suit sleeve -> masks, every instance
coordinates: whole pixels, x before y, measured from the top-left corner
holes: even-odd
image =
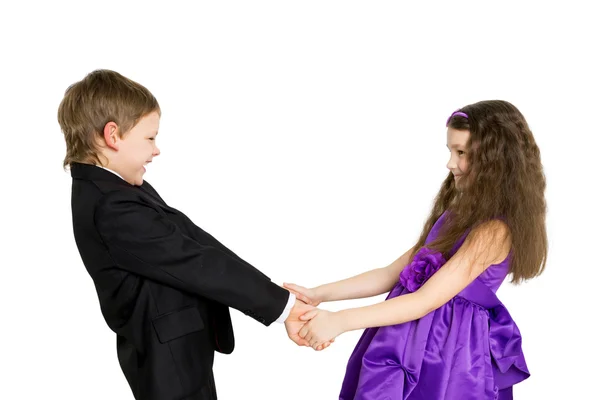
[[[97,229],[117,267],[174,288],[207,298],[236,309],[254,318],[265,325],[269,325],[281,315],[290,294],[284,289],[273,283],[258,270],[231,253],[207,243],[200,243],[183,233],[178,226],[167,218],[162,209],[149,203],[142,197],[124,192],[113,192],[104,196],[97,206],[94,218]]]
[[[242,259],[238,256],[232,251],[221,243],[214,237],[193,223],[185,214],[181,213],[181,222],[185,224],[186,228],[194,232],[198,237],[202,237],[205,244],[209,244],[214,247],[221,250],[226,253],[237,259],[244,264],[249,265],[246,261]],[[159,199],[164,203],[164,201],[155,189],[144,179],[143,185],[150,191]],[[261,275],[267,279],[270,279],[265,275],[261,271],[257,270]]]

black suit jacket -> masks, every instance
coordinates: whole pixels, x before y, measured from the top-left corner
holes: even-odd
[[[83,262],[94,282],[103,315],[108,325],[117,335],[118,360],[136,399],[165,400],[187,399],[192,400],[216,399],[212,370],[214,352],[231,353],[234,347],[234,338],[228,306],[237,309],[268,326],[281,315],[289,296],[288,292],[272,282],[269,278],[240,258],[195,224],[181,212],[167,205],[149,183],[144,182],[142,186],[133,186],[109,171],[92,165],[73,163],[71,167],[72,184],[72,209],[74,236]]]

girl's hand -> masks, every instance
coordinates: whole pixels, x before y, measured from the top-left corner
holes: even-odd
[[[296,297],[298,299],[302,301],[307,304],[311,305],[315,307],[319,305],[323,301],[320,297],[315,288],[311,289],[291,283],[283,283],[283,287],[293,293]]]
[[[343,323],[338,313],[328,311],[319,309],[315,309],[308,312],[301,316],[299,320],[304,320],[309,321],[299,330],[299,336],[307,341],[312,348],[316,350],[321,350],[328,347],[328,343],[332,343],[337,336],[344,332]]]

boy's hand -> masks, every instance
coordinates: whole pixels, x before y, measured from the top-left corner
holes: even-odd
[[[304,326],[306,322],[300,319],[301,316],[309,311],[313,310],[315,308],[313,306],[306,304],[298,300],[296,300],[294,305],[288,317],[285,321],[285,327],[289,338],[293,341],[300,346],[308,346],[308,342],[305,340],[299,337],[298,333],[300,329]]]
[[[317,307],[322,301],[318,294],[316,289],[310,289],[291,283],[283,283],[283,287],[294,294],[296,298],[302,301],[307,304]]]
[[[331,312],[326,310],[317,309],[313,309],[300,317],[301,320],[308,321],[299,331],[299,337],[306,341],[314,350],[321,350],[328,347],[334,340],[338,336],[344,332],[343,323],[338,313]]]

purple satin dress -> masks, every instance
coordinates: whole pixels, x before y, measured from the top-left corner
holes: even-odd
[[[502,262],[491,266],[454,298],[438,309],[417,320],[397,325],[365,329],[349,360],[339,400],[482,400],[486,399],[503,400],[512,399],[512,385],[530,377],[521,348],[521,335],[511,316],[495,294],[508,273],[510,256]],[[401,274],[399,281],[388,295],[388,299],[415,291],[445,262],[439,253],[431,254],[419,252]],[[445,212],[435,223],[426,240],[427,244],[436,237],[445,219]],[[464,241],[464,236],[454,247],[450,254],[454,253]]]

